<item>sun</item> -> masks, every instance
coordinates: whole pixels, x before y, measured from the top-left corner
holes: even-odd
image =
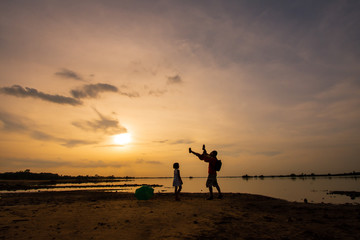
[[[115,144],[119,145],[123,145],[127,144],[131,142],[131,134],[129,133],[121,133],[123,134],[118,134],[113,136],[113,140]]]

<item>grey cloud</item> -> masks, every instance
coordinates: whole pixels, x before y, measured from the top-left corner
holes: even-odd
[[[27,131],[29,127],[26,125],[29,124],[29,121],[25,119],[23,119],[17,116],[3,112],[0,112],[0,116],[1,128],[6,131],[19,132]]]
[[[69,148],[85,145],[89,145],[98,144],[98,142],[96,141],[81,140],[77,139],[62,139],[60,140],[64,143],[61,143],[61,145]]]
[[[78,146],[87,145],[97,144],[98,143],[97,141],[93,141],[77,139],[69,139],[56,137],[46,133],[39,131],[32,131],[30,134],[30,136],[34,139],[42,141],[46,141],[57,142],[61,145],[70,148]]]
[[[159,90],[151,90],[149,91],[149,95],[155,96],[158,97],[163,95],[168,91],[164,89],[165,90],[161,90],[157,89]]]
[[[168,140],[161,140],[153,141],[153,143],[157,143],[164,144],[166,143],[171,145],[182,144],[191,144],[195,142],[193,140],[185,139],[179,139],[177,140],[170,141]]]
[[[84,168],[104,168],[111,167],[120,168],[126,166],[126,164],[115,162],[117,163],[110,162],[110,163],[102,161],[103,160],[98,160],[96,161],[87,161],[78,163],[74,163],[72,162],[69,164],[73,167]]]
[[[165,143],[169,141],[170,140],[159,140],[155,141],[152,142],[156,143]]]
[[[140,97],[140,94],[137,92],[127,92],[119,91],[120,95],[122,95],[127,96],[131,98]]]
[[[55,103],[60,104],[67,104],[75,106],[78,105],[82,105],[82,103],[80,100],[69,97],[67,97],[59,95],[53,95],[44,93],[37,90],[33,88],[24,87],[26,88],[24,88],[18,85],[14,85],[11,87],[4,87],[0,88],[0,93],[1,93],[18,97],[23,97],[21,98],[30,97],[40,99],[46,101]]]
[[[195,142],[193,140],[185,139],[180,139],[178,140],[173,141],[169,144],[175,144],[173,145],[178,144],[191,144]]]
[[[39,131],[32,131],[30,134],[30,136],[34,139],[44,141],[61,141],[61,139],[59,138],[57,138],[46,133]]]
[[[145,163],[150,164],[161,164],[161,162],[159,161],[145,161]]]
[[[76,146],[85,145],[97,144],[97,141],[93,141],[77,139],[69,139],[57,137],[39,130],[34,130],[36,127],[30,120],[22,117],[10,114],[4,112],[0,112],[0,116],[1,130],[12,132],[22,133],[27,135],[33,139],[41,141],[46,141],[59,143],[63,146],[71,148]]]
[[[55,73],[55,75],[59,76],[63,78],[72,79],[79,81],[84,81],[80,75],[75,72],[71,70],[65,69],[66,68],[62,69],[61,70],[61,71]]]
[[[137,159],[135,163],[140,164],[144,162],[146,160],[142,159]]]
[[[0,167],[13,168],[17,169],[36,168],[53,168],[66,166],[76,168],[96,168],[113,167],[120,168],[126,165],[121,163],[105,162],[101,160],[95,161],[87,160],[79,162],[77,161],[68,161],[60,159],[52,160],[39,159],[21,158],[0,158]],[[2,165],[2,163],[7,163],[5,164]]]
[[[18,158],[1,158],[0,160],[0,164],[3,163],[6,163],[6,167],[5,164],[1,167],[20,169],[35,168],[46,168],[59,167],[67,165],[69,165],[69,163],[61,160],[49,161],[51,160],[38,159]]]
[[[157,165],[162,163],[159,161],[149,160],[149,161],[142,159],[137,159],[135,163],[138,164],[153,164]]]
[[[118,120],[116,119],[112,119],[103,115],[95,109],[94,110],[98,115],[100,119],[99,120],[85,121],[77,121],[72,123],[74,126],[87,131],[101,131],[108,134],[115,134],[126,133],[127,131],[126,127],[121,126]]]
[[[135,91],[130,92],[128,91],[120,90],[118,91],[120,95],[127,96],[131,98],[140,97],[140,94],[139,93]],[[121,88],[124,89],[128,89],[128,86],[124,85],[122,85]]]
[[[85,145],[97,144],[99,142],[95,141],[92,141],[76,139],[71,139],[59,138],[40,131],[34,131],[32,132],[31,132],[30,136],[34,139],[42,141],[47,141],[58,142],[63,146],[70,148],[78,146]]]
[[[175,75],[175,76],[168,77],[167,84],[179,84],[183,83],[182,79],[179,75]]]
[[[74,98],[97,98],[99,94],[99,93],[106,92],[118,92],[118,88],[109,84],[99,83],[97,84],[88,84],[83,86],[79,89],[75,90],[71,90],[71,93]]]

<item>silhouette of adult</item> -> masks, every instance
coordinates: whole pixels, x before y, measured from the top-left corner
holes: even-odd
[[[219,185],[217,181],[217,174],[215,166],[216,166],[217,156],[217,151],[212,151],[209,155],[205,149],[205,145],[202,146],[203,153],[201,154],[194,152],[190,147],[189,149],[189,153],[196,155],[199,159],[209,163],[208,168],[208,177],[206,182],[206,186],[209,190],[210,196],[206,199],[208,200],[212,200],[213,198],[213,186],[217,188],[218,194],[218,198],[221,199],[223,198]]]

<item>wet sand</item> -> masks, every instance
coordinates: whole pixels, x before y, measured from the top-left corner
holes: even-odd
[[[0,239],[247,239],[296,239],[359,239],[360,233],[360,206],[347,204],[342,205],[303,203],[295,203],[263,196],[246,194],[224,194],[224,199],[206,200],[207,194],[181,194],[181,201],[174,201],[174,195],[169,193],[157,194],[151,200],[143,201],[136,200],[133,194],[125,193],[111,193],[91,191],[78,191],[74,192],[48,192],[13,194],[2,194],[0,201]]]

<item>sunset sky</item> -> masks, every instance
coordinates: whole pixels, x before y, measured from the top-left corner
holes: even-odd
[[[71,0],[29,1],[1,0],[0,8],[0,172],[15,171],[29,169],[33,172],[49,172],[70,175],[173,176],[173,162],[179,162],[182,176],[207,176],[207,165],[188,153],[188,148],[201,152],[202,144],[206,144],[208,151],[216,149],[223,164],[220,176],[304,173],[332,173],[360,171],[360,1],[253,1],[191,1],[159,0],[129,1],[101,0],[75,1]],[[113,137],[119,134],[130,136],[130,142],[124,144],[121,139]]]

